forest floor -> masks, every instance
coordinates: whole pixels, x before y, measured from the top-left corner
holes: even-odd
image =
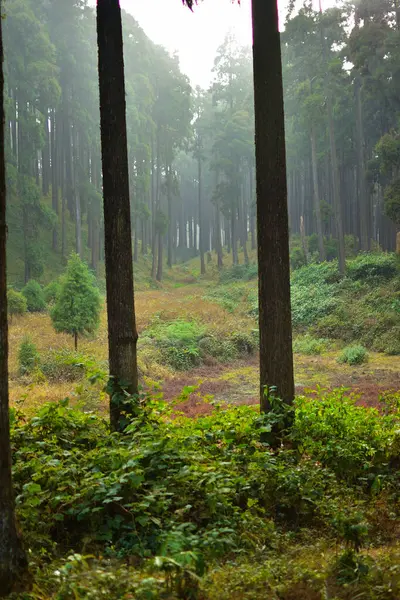
[[[201,365],[184,370],[172,369],[152,347],[150,358],[147,345],[142,350],[139,343],[139,362],[143,381],[150,389],[155,388],[169,401],[175,400],[187,386],[196,386],[184,403],[179,403],[179,408],[186,415],[208,414],[216,403],[245,404],[249,405],[258,403],[258,355],[257,350],[224,360],[207,356]],[[181,287],[169,286],[158,289],[139,291],[136,295],[137,323],[140,337],[146,338],[147,332],[158,324],[189,323],[194,322],[212,335],[221,339],[229,339],[233,332],[254,332],[257,325],[255,320],[248,315],[244,307],[254,284],[246,284],[235,309],[215,301],[212,297],[215,287],[212,283],[205,286],[193,284]],[[64,397],[89,396],[89,408],[106,409],[107,401],[99,385],[89,391],[87,386],[82,387],[81,378],[56,372],[53,377],[46,377],[41,374],[22,378],[18,373],[18,353],[21,342],[27,334],[37,348],[40,357],[46,357],[52,352],[66,352],[68,360],[72,354],[73,341],[69,336],[55,333],[49,315],[36,313],[15,318],[10,325],[10,378],[11,401],[13,405],[23,402],[25,410],[35,409],[46,401],[55,401]],[[357,365],[338,364],[337,359],[344,344],[334,342],[329,349],[317,355],[295,354],[295,382],[298,393],[318,387],[329,389],[345,387],[360,395],[360,402],[366,405],[377,405],[380,394],[386,391],[397,391],[400,386],[400,357],[370,351],[368,363]],[[107,351],[106,314],[103,309],[99,328],[95,335],[82,338],[79,344],[79,357],[89,357],[98,365],[106,366]]]

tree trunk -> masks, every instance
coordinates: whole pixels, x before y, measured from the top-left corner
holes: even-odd
[[[364,145],[361,91],[361,83],[360,78],[357,74],[355,81],[356,111],[356,133],[357,163],[358,201],[360,224],[360,242],[362,251],[368,251],[370,248],[370,238],[368,228],[368,223],[369,211],[366,184],[365,164],[364,155]]]
[[[168,237],[167,241],[168,245],[167,254],[167,263],[169,268],[173,267],[172,266],[173,258],[173,228],[175,227],[175,223],[173,222],[172,207],[172,189],[171,191],[172,180],[171,165],[168,165],[167,170],[167,193],[168,215]]]
[[[198,158],[198,203],[199,225],[199,246],[200,258],[201,274],[204,275],[206,271],[204,256],[204,222],[202,200],[202,164],[200,156]]]
[[[233,265],[237,265],[239,264],[238,257],[237,240],[236,229],[236,207],[232,205],[231,210],[231,234],[232,256],[232,263]]]
[[[75,330],[74,335],[74,349],[76,353],[78,349],[78,334]]]
[[[55,111],[53,110],[51,114],[51,170],[52,192],[52,208],[56,215],[59,216],[59,202],[58,179],[58,166],[57,143],[56,121]],[[52,249],[57,251],[58,243],[58,223],[53,227],[52,240]]]
[[[161,232],[159,232],[158,235],[158,260],[157,269],[156,280],[160,282],[162,281],[163,271],[163,236]]]
[[[319,191],[318,172],[315,129],[312,124],[311,133],[311,153],[312,165],[313,187],[314,208],[317,233],[318,238],[319,258],[321,262],[325,261],[326,256],[325,251],[322,224],[320,197]]]
[[[120,0],[98,0],[97,9],[97,28],[99,59],[99,76],[104,212],[105,246],[109,355],[110,375],[115,378],[117,385],[123,385],[131,395],[138,395],[137,346],[137,336],[134,300],[133,269],[127,140],[123,45]],[[111,393],[110,402],[110,419],[112,429],[117,430],[121,427],[122,408]]]
[[[47,108],[44,112],[44,123],[45,139],[45,143],[42,150],[42,189],[43,195],[47,195],[49,193],[50,155],[50,143],[49,120],[49,116]]]
[[[330,143],[331,165],[333,192],[333,202],[335,214],[336,230],[338,240],[339,252],[338,260],[339,264],[339,273],[344,276],[346,267],[345,260],[345,251],[343,225],[342,210],[340,192],[340,185],[339,172],[337,158],[336,144],[333,112],[332,95],[328,67],[328,60],[325,39],[325,35],[321,20],[321,38],[322,50],[326,63],[325,90],[327,108],[329,139]],[[322,16],[322,9],[320,4],[320,12]]]
[[[292,403],[294,398],[294,386],[290,292],[289,238],[288,221],[285,140],[280,36],[278,28],[278,14],[276,0],[252,0],[255,119],[256,166],[258,263],[259,277],[260,378],[260,409],[264,412],[271,408],[268,392],[273,385],[276,389],[276,394],[287,403]]]
[[[2,26],[0,21],[0,596],[3,597],[12,592],[22,591],[29,583],[27,558],[23,549],[21,538],[16,524],[14,495],[12,482],[10,436],[9,429],[9,399],[8,376],[8,331],[7,306],[6,253],[7,228],[6,222],[5,151],[4,126],[4,88]],[[3,7],[0,0],[0,13]]]

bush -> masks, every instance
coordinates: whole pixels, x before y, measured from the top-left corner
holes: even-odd
[[[337,360],[340,363],[345,363],[351,365],[357,365],[365,363],[368,361],[368,355],[367,351],[365,347],[360,345],[355,346],[349,346],[344,349],[340,355]]]
[[[16,315],[21,315],[26,313],[27,309],[27,300],[23,294],[11,288],[9,288],[7,292],[7,306],[8,312],[11,318]]]
[[[174,369],[179,370],[187,370],[201,364],[201,359],[199,347],[199,341],[204,334],[205,328],[201,326],[194,321],[189,322],[179,319],[169,323],[159,323],[155,322],[142,336],[143,341],[147,338],[151,339],[160,350],[163,360]]]
[[[229,362],[238,358],[238,350],[232,339],[221,339],[221,337],[213,335],[207,335],[199,341],[199,348],[203,359],[206,360],[211,357],[221,362]]]
[[[256,279],[258,275],[258,268],[256,264],[249,264],[247,265],[244,264],[240,265],[235,265],[227,269],[223,270],[220,274],[220,283],[228,283],[233,281],[244,280],[249,280]]]
[[[397,273],[397,267],[396,256],[393,254],[384,253],[376,254],[368,253],[366,254],[361,254],[353,260],[348,262],[347,269],[348,278],[349,277],[354,280],[367,280],[373,278],[379,278],[385,280],[393,279]]]
[[[85,375],[92,374],[102,375],[105,371],[106,365],[98,365],[94,359],[83,354],[69,350],[65,349],[61,350],[51,350],[42,357],[41,364],[41,368],[42,372],[48,380],[56,382],[65,381],[80,381]]]
[[[318,285],[292,285],[291,292],[292,322],[294,327],[311,325],[321,318],[331,313],[335,310],[337,302],[336,295],[337,290],[335,286],[322,283]]]
[[[61,289],[61,285],[59,281],[55,280],[50,283],[44,288],[44,294],[45,300],[47,304],[55,304],[59,296]]]
[[[294,353],[308,355],[319,355],[328,350],[330,343],[328,339],[322,338],[316,339],[309,335],[304,336],[296,338],[293,343],[293,349]]]
[[[19,373],[21,376],[33,374],[32,373],[37,370],[40,361],[38,352],[36,347],[28,336],[25,336],[20,346],[18,355]]]
[[[30,312],[43,312],[46,308],[46,304],[43,290],[41,286],[38,282],[34,280],[30,280],[25,286],[22,290],[22,294],[25,296],[27,303],[27,310]]]

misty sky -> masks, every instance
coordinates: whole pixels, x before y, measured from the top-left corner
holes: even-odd
[[[230,0],[206,0],[198,4],[193,13],[183,6],[181,0],[120,0],[122,8],[131,13],[139,23],[149,37],[155,42],[164,46],[171,52],[178,51],[182,71],[190,77],[192,84],[207,87],[211,80],[213,63],[218,46],[222,43],[227,32],[232,30],[240,43],[244,45],[251,45],[251,0],[241,0],[240,6]],[[287,0],[280,0],[280,11],[281,23],[285,18]],[[334,0],[323,0],[324,7],[332,4]]]

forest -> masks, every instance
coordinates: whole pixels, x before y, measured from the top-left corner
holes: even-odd
[[[276,0],[252,0],[253,47],[242,46],[230,31],[217,49],[209,87],[193,86],[174,55],[150,39],[132,14],[122,10],[116,0],[41,0],[0,1],[2,128],[0,138],[0,597],[15,600],[137,599],[230,600],[375,600],[400,599],[400,8],[398,0],[343,0],[328,9],[309,1],[288,3],[280,32]],[[178,4],[196,20],[196,1],[167,0]]]

